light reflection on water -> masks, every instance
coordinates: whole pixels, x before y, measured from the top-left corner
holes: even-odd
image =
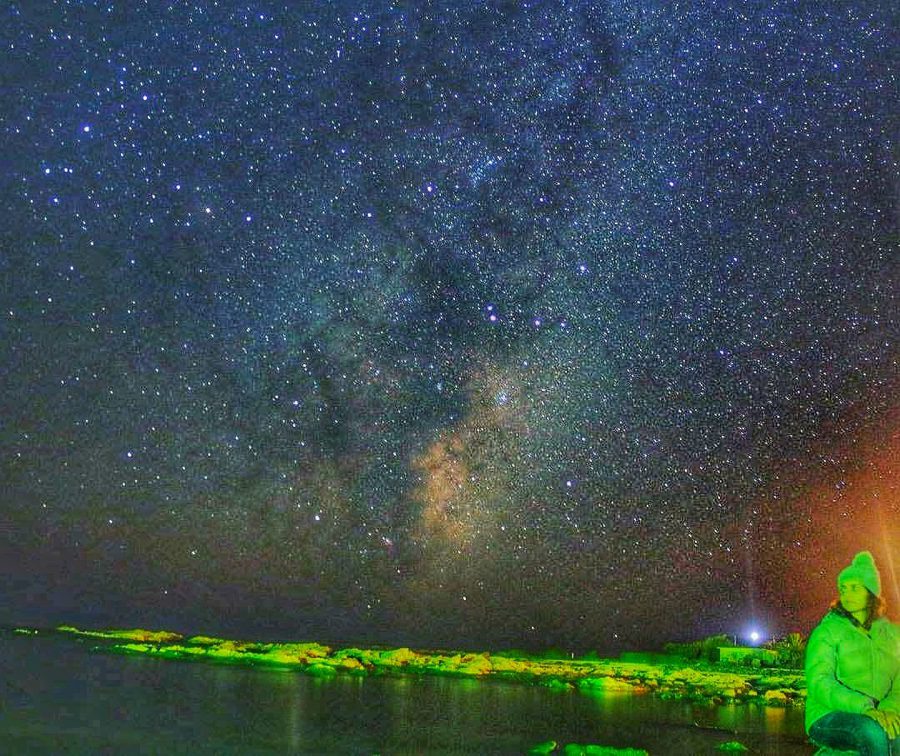
[[[0,691],[0,740],[21,753],[136,753],[485,754],[524,753],[533,745],[548,740],[646,748],[652,754],[717,754],[716,745],[738,739],[756,753],[795,756],[813,754],[802,733],[802,710],[744,706],[702,707],[647,695],[609,694],[594,696],[518,684],[435,677],[368,678],[345,676],[322,679],[290,672],[89,653],[88,646],[57,638],[0,636],[0,675],[9,682]]]

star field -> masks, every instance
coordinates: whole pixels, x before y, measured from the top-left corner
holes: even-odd
[[[0,310],[2,314],[0,560],[10,578],[3,604],[11,622],[93,621],[388,642],[599,647],[659,642],[686,632],[739,632],[738,624],[761,618],[784,631],[817,615],[801,598],[856,549],[896,547],[897,471],[893,462],[898,387],[897,14],[890,3],[728,2],[323,3],[18,2],[3,12]],[[856,518],[854,535],[884,542],[817,544],[833,524]],[[787,599],[775,576],[816,556]],[[838,498],[799,494],[818,485],[837,486]]]

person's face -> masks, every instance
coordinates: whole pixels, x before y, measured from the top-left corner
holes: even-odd
[[[865,610],[868,602],[868,592],[862,582],[856,579],[847,579],[839,584],[839,591],[840,603],[846,611],[851,613]]]

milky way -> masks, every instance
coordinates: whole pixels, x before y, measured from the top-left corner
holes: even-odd
[[[3,10],[0,199],[5,219],[0,250],[2,510],[3,621],[115,623],[357,641],[613,648],[711,632],[739,633],[755,620],[785,632],[825,608],[802,600],[809,591],[827,600],[833,572],[864,546],[883,559],[896,544],[898,504],[896,454],[898,368],[897,14],[892,3],[716,2],[341,2],[330,3],[22,2]],[[794,594],[786,601],[782,577],[792,569]]]

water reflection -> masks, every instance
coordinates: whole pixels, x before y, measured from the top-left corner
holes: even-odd
[[[518,684],[439,677],[353,677],[315,678],[292,672],[92,654],[71,645],[30,650],[27,642],[0,647],[3,667],[11,680],[33,679],[26,706],[7,705],[0,720],[0,740],[14,752],[67,753],[127,752],[220,753],[524,753],[534,744],[552,739],[562,743],[599,743],[619,747],[642,747],[655,754],[714,754],[719,744],[736,738],[757,753],[803,756],[813,753],[803,737],[802,710],[744,706],[700,706],[643,695],[615,693],[594,696]]]

